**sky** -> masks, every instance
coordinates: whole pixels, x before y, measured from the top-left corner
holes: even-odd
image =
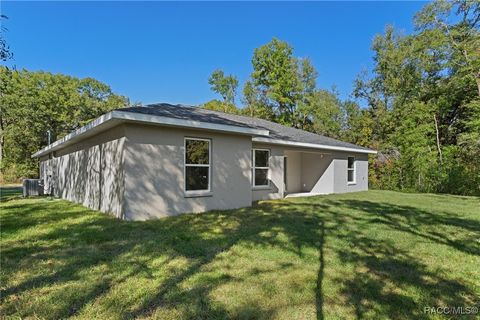
[[[274,37],[288,42],[294,49],[294,56],[310,58],[319,73],[317,81],[318,87],[325,89],[337,88],[342,99],[350,98],[354,80],[361,71],[372,67],[371,43],[375,35],[383,32],[386,25],[391,24],[406,34],[413,32],[413,16],[426,3],[420,2],[193,2],[19,2],[1,1],[1,13],[9,17],[2,24],[8,29],[4,35],[14,54],[14,60],[8,63],[20,69],[66,74],[77,77],[92,77],[111,86],[114,92],[129,97],[131,102],[151,103],[164,102],[197,105],[219,97],[209,89],[208,78],[213,70],[218,69],[237,76],[240,82],[240,90],[252,71],[251,61],[254,49],[268,42]]]

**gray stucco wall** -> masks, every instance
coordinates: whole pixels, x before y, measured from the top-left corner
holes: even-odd
[[[333,188],[334,172],[334,156],[330,154],[308,153],[301,153],[301,165],[302,171],[301,175],[302,187],[302,192],[309,192],[319,194],[324,194],[333,193],[334,187]]]
[[[338,193],[368,190],[368,155],[364,154],[316,150],[265,144],[252,144],[251,137],[231,134],[136,124],[123,124],[90,138],[57,151],[52,159],[41,157],[41,175],[47,178],[47,186],[52,185],[56,196],[85,205],[90,208],[110,213],[120,218],[132,220],[143,220],[184,213],[228,209],[250,206],[252,201],[283,198],[286,193],[284,181],[284,158],[287,157],[287,175],[288,193],[302,192],[321,193]],[[184,137],[211,139],[211,191],[208,195],[192,197],[184,192]],[[269,172],[270,186],[266,188],[252,188],[251,148],[270,149]],[[356,184],[347,184],[347,156],[356,156]]]
[[[250,157],[252,144],[251,137],[165,127],[157,127],[144,125],[128,124],[126,128],[125,173],[125,218],[132,220],[143,220],[191,212],[199,212],[216,209],[229,209],[250,206],[252,201],[251,180],[251,161]],[[184,191],[184,137],[202,138],[211,139],[211,192],[208,196],[200,197],[187,197]]]
[[[287,157],[287,179],[286,193],[308,193],[322,194],[352,192],[368,190],[368,154],[340,152],[327,150],[316,150],[290,147],[284,148],[277,146],[260,145],[263,148],[269,148],[275,151],[276,157]],[[347,156],[355,156],[356,180],[355,184],[347,184]],[[262,191],[262,193],[254,191],[254,200],[265,199],[269,199],[281,197],[279,192],[271,192]],[[277,163],[281,162],[282,168],[271,166],[272,176],[278,181],[282,181],[283,177],[278,175],[283,175],[283,161],[278,160]]]
[[[119,218],[123,218],[123,204],[124,182],[123,160],[125,139],[123,126],[119,126],[93,137],[67,147],[56,152],[52,158],[45,157],[41,159],[42,175],[46,184],[46,189],[53,187],[54,195],[70,201],[80,203],[89,208],[109,213]]]
[[[270,150],[269,168],[269,172],[270,186],[266,187],[257,187],[253,188],[252,195],[252,201],[264,200],[269,199],[278,199],[284,197],[284,148],[279,146],[263,144],[254,144],[252,148],[266,149]]]
[[[295,193],[302,192],[302,157],[301,153],[297,152],[293,152],[286,150],[285,155],[287,158],[287,180],[286,178],[287,186],[287,193]]]
[[[340,193],[351,192],[364,191],[368,190],[368,154],[360,154],[339,152],[335,154],[335,162],[334,169],[335,167],[334,180],[334,193]],[[347,156],[354,156],[356,169],[355,171],[356,175],[356,180],[355,184],[348,184],[346,179],[347,173]]]
[[[260,144],[253,144],[253,148],[269,149],[271,151],[270,166],[270,172],[271,186],[268,188],[254,189],[252,195],[252,201],[281,198],[286,194],[305,192],[309,193],[322,194],[351,192],[368,190],[368,155],[364,154],[341,152],[326,150],[314,150],[305,148],[285,147],[276,145]],[[354,156],[356,161],[356,184],[347,184],[347,156]],[[284,157],[287,157],[287,186],[284,185]]]

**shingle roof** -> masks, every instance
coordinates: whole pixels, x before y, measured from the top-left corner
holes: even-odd
[[[178,119],[205,122],[217,124],[230,125],[258,129],[268,130],[270,134],[268,138],[293,142],[307,143],[325,145],[335,147],[341,147],[359,149],[369,151],[370,149],[324,136],[293,128],[269,121],[261,119],[238,115],[209,110],[197,107],[181,105],[175,105],[164,103],[160,103],[139,107],[132,107],[117,109],[117,111],[121,111],[130,112],[167,117]]]

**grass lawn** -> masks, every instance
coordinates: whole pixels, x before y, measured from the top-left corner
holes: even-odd
[[[480,306],[480,199],[474,197],[370,191],[361,193],[300,198],[263,202],[252,208],[181,216],[146,222],[132,222],[120,221],[105,215],[65,201],[44,198],[18,199],[10,192],[0,203],[1,225],[1,317],[109,319],[141,318],[174,319],[272,318],[277,319],[422,319],[443,317],[424,313],[424,308],[432,306]]]

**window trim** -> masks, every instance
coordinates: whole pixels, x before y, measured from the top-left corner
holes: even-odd
[[[270,187],[270,181],[269,177],[270,171],[270,156],[271,154],[270,149],[258,148],[252,148],[252,184],[253,188],[258,189],[269,189]],[[267,166],[265,167],[258,167],[256,166],[255,157],[255,151],[267,151],[268,153],[267,162]],[[256,185],[255,182],[255,171],[256,169],[260,169],[267,170],[267,184],[263,185]]]
[[[355,156],[347,156],[347,185],[355,185],[356,183],[356,160]],[[353,168],[349,168],[348,166],[348,162],[349,158],[353,158]],[[353,171],[353,180],[351,181],[348,180],[348,173],[349,171]]]
[[[184,178],[184,192],[186,197],[197,197],[206,196],[211,194],[211,179],[212,175],[211,171],[211,167],[212,157],[211,159],[212,151],[212,140],[207,138],[190,137],[186,136],[184,139],[184,148],[183,152],[184,158],[184,164],[183,168]],[[187,155],[186,154],[187,150],[186,145],[187,140],[191,140],[206,141],[208,142],[208,146],[209,158],[208,164],[187,164],[186,159]],[[208,188],[199,190],[187,190],[186,188],[187,184],[186,169],[188,167],[208,167]]]

